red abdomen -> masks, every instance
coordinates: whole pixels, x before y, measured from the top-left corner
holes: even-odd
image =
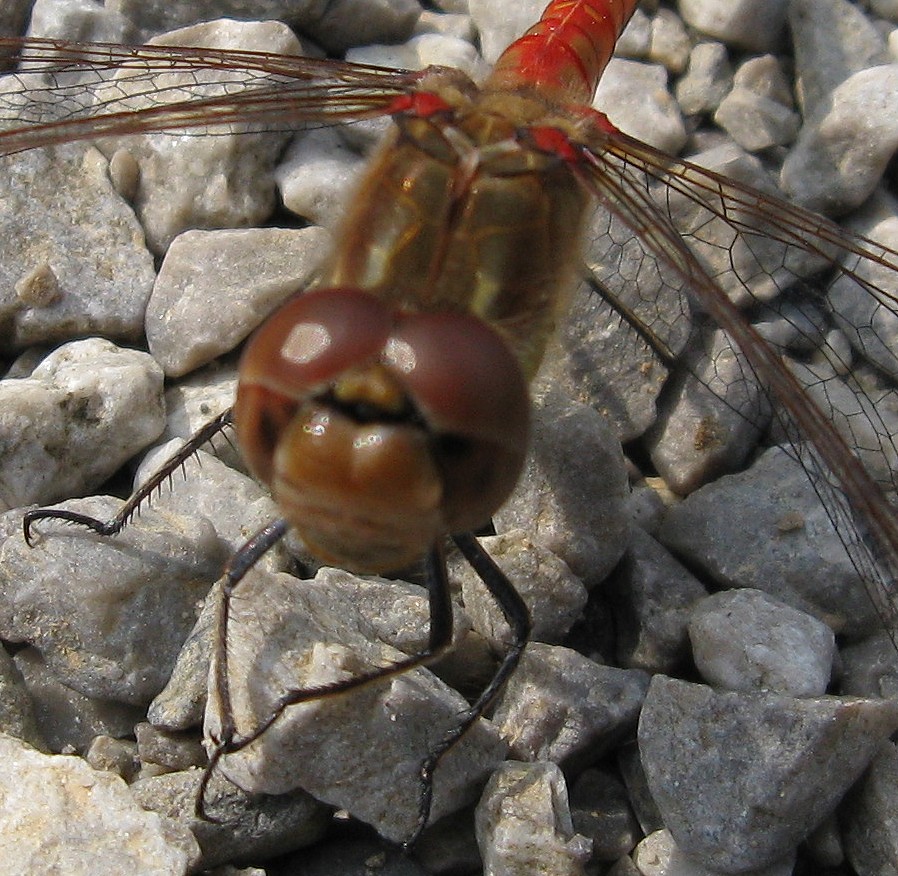
[[[565,102],[590,103],[600,76],[612,54],[617,40],[636,7],[638,0],[556,0],[547,6],[540,20],[500,56],[486,85],[487,89],[514,88],[518,86],[532,86],[549,99]]]

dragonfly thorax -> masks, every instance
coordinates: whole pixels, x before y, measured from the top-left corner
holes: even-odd
[[[580,230],[590,200],[568,165],[520,142],[513,122],[492,112],[479,114],[475,110],[459,112],[453,134],[447,134],[446,119],[403,117],[372,163],[335,236],[338,243],[321,276],[320,286],[362,288],[398,307],[428,311],[468,312],[487,321],[508,340],[528,380],[535,373],[572,276],[579,252]]]

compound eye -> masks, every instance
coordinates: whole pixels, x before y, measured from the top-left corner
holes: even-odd
[[[388,337],[394,321],[393,311],[371,295],[356,289],[330,288],[300,294],[290,299],[263,324],[248,343],[241,360],[241,381],[261,384],[272,390],[278,390],[295,399],[305,398],[328,385],[346,371],[376,360]]]
[[[443,516],[449,532],[467,531],[485,524],[514,488],[524,463],[528,445],[530,409],[528,389],[520,364],[502,337],[481,319],[462,313],[407,314],[400,318],[385,348],[383,361],[396,372],[435,438],[434,453],[444,481]]]
[[[290,299],[261,326],[249,341],[241,359],[240,376],[234,419],[239,444],[249,467],[263,482],[270,484],[272,460],[280,435],[301,403],[318,393],[326,390],[347,371],[377,362],[394,322],[394,313],[374,296],[354,289],[319,289],[297,295]]]

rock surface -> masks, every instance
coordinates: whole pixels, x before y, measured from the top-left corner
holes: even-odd
[[[96,488],[116,471],[118,467],[158,437],[164,426],[162,371],[150,356],[98,339],[71,342],[54,350],[25,376],[0,381],[0,441],[5,449],[0,462],[0,502],[5,509],[32,503],[48,503]]]
[[[898,726],[898,704],[887,701],[829,697],[798,699],[771,693],[757,694],[721,693],[702,686],[655,675],[640,718],[639,747],[649,786],[666,825],[682,850],[712,868],[733,872],[769,865],[788,855],[829,813],[870,762],[883,742]]]
[[[133,798],[124,782],[112,773],[94,770],[78,757],[40,754],[21,742],[0,734],[0,782],[7,791],[0,806],[0,855],[10,876],[59,872],[78,876],[132,873],[166,876],[183,873],[198,860],[199,848],[190,832],[171,821],[143,809]]]
[[[562,876],[575,876],[582,873],[591,851],[589,840],[574,832],[567,800],[567,791],[561,771],[552,763],[521,764],[512,761],[504,764],[495,772],[485,791],[477,811],[477,832],[484,863],[484,874],[491,876],[518,873],[550,872]]]

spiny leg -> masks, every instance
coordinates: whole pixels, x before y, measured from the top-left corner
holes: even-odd
[[[289,528],[287,521],[281,518],[266,525],[253,536],[230,558],[223,573],[221,593],[219,593],[215,624],[217,635],[215,642],[214,671],[211,681],[219,706],[219,726],[217,738],[212,737],[213,747],[198,790],[195,805],[196,816],[209,821],[215,821],[206,811],[205,802],[206,792],[214,769],[223,754],[234,749],[230,747],[236,738],[236,727],[231,703],[227,659],[227,634],[229,622],[231,598],[238,584],[265,553],[284,537]]]
[[[321,686],[288,690],[278,698],[269,716],[250,733],[238,736],[230,697],[227,640],[231,599],[239,582],[260,557],[285,533],[288,527],[285,521],[279,520],[262,530],[237,552],[228,565],[220,597],[217,619],[215,670],[212,681],[220,712],[220,728],[201,783],[196,802],[197,816],[210,820],[205,810],[205,794],[213,771],[223,755],[241,750],[260,737],[280,716],[288,706],[344,694],[355,689],[390,678],[434,661],[446,652],[452,644],[453,616],[444,552],[441,544],[435,544],[426,557],[426,577],[429,607],[428,645],[425,649],[393,664],[344,680]]]
[[[516,668],[530,635],[531,625],[529,610],[518,592],[475,537],[470,532],[453,536],[454,542],[482,581],[502,612],[512,631],[512,643],[487,686],[469,709],[462,713],[459,720],[428,753],[420,767],[421,789],[418,822],[414,832],[404,845],[407,849],[416,842],[426,825],[432,802],[434,772],[444,756],[458,742],[490,705]]]
[[[115,516],[104,522],[93,517],[62,509],[35,509],[24,514],[23,523],[24,538],[27,544],[32,546],[32,526],[36,521],[44,519],[53,519],[84,526],[102,536],[114,535],[121,531],[138,510],[141,504],[156,490],[202,446],[230,425],[232,420],[232,409],[228,409],[196,431],[178,451],[169,458],[161,468],[129,497]]]

